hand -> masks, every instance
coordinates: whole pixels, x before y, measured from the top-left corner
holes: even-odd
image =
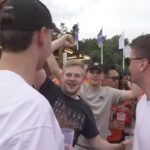
[[[68,144],[65,144],[65,150],[74,150],[72,145]]]
[[[125,147],[126,146],[122,143],[117,143],[119,144],[113,144],[113,150],[126,150]]]
[[[124,128],[124,122],[122,121],[114,120],[110,122],[109,127],[111,128],[123,130]]]
[[[73,47],[75,45],[74,40],[72,36],[73,35],[67,34],[64,35],[60,37],[60,38],[53,41],[52,42],[52,52],[53,52],[58,49],[62,47],[67,47],[65,48],[69,47]]]
[[[131,139],[128,139],[122,142],[123,146],[124,144],[125,150],[132,150],[133,146],[133,138],[129,138]]]
[[[73,47],[75,43],[74,42],[73,36],[70,34],[66,34],[62,36],[62,38],[61,36],[59,40],[61,41],[61,45],[65,47]]]
[[[116,112],[126,112],[128,108],[122,105],[120,105],[116,107]]]

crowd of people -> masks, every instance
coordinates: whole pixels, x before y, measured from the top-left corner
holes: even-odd
[[[3,150],[59,150],[83,150],[87,149],[92,150],[150,150],[149,140],[150,134],[150,123],[148,116],[150,113],[149,105],[150,93],[149,88],[150,82],[149,78],[150,70],[150,34],[142,35],[134,39],[131,43],[131,55],[128,61],[128,65],[130,74],[122,77],[115,67],[102,65],[98,62],[90,62],[87,66],[80,60],[74,59],[66,62],[62,68],[60,68],[53,54],[53,52],[61,47],[74,47],[74,42],[73,37],[69,34],[64,35],[55,41],[52,41],[52,30],[54,26],[51,15],[48,9],[43,3],[38,0],[7,0],[0,8],[0,75],[0,138],[0,149]],[[74,130],[74,137],[72,145],[64,142],[64,136],[60,128],[70,128]],[[57,79],[57,86],[51,78],[50,75]],[[133,136],[133,140],[127,138]],[[46,71],[49,70],[50,74]]]

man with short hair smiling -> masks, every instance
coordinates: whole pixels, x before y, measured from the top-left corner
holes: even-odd
[[[102,66],[97,62],[92,62],[94,63],[89,64],[86,76],[88,80],[88,83],[86,83],[82,84],[79,92],[78,95],[89,105],[93,112],[96,120],[96,124],[101,136],[106,139],[108,135],[108,128],[111,111],[112,102],[113,103],[118,103],[127,99],[132,99],[136,97],[141,94],[140,93],[141,89],[135,85],[133,83],[133,89],[128,91],[115,89],[110,87],[105,87],[101,86],[103,78],[104,78]],[[53,55],[51,55],[48,59],[50,69],[53,74],[60,80],[61,80],[62,76],[62,69],[60,69]],[[79,138],[78,143],[76,147],[77,149],[81,149],[90,148],[89,141],[88,141],[81,135]]]
[[[111,144],[109,143],[100,136],[96,126],[94,116],[90,108],[77,94],[84,79],[85,74],[84,65],[81,61],[75,60],[70,60],[64,65],[61,76],[61,86],[57,87],[50,79],[46,77],[44,70],[39,71],[37,74],[37,78],[41,80],[42,81],[40,85],[39,86],[39,91],[48,99],[51,104],[60,125],[63,129],[65,127],[75,129],[73,130],[75,131],[73,144],[75,147],[78,141],[78,137],[82,134],[88,141],[93,149],[98,150],[104,149],[109,150],[120,150],[124,149],[122,144]],[[59,68],[57,67],[55,66],[55,68]],[[52,57],[51,55],[51,57],[50,61]],[[42,80],[40,79],[43,78]]]

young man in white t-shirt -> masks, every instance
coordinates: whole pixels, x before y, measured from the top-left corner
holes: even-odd
[[[41,69],[47,57],[51,54],[52,50],[51,45],[51,30],[53,27],[53,25],[50,13],[46,7],[40,1],[36,0],[32,0],[28,1],[24,0],[8,0],[3,7],[0,16],[0,43],[3,49],[0,61],[0,129],[0,149],[3,150],[48,150],[64,150],[64,139],[57,121],[55,117],[52,109],[48,102],[40,93],[35,90],[32,86],[34,82],[34,77],[37,70]]]
[[[131,43],[131,53],[130,57],[128,61],[129,68],[133,82],[134,82],[140,86],[145,94],[140,98],[138,104],[137,103],[136,116],[135,130],[134,135],[133,150],[148,150],[150,149],[150,145],[149,141],[150,137],[150,121],[149,117],[150,113],[150,82],[149,78],[150,74],[150,34],[145,34],[147,35],[142,35],[134,39]]]

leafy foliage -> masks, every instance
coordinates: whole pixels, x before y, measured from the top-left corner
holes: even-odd
[[[121,71],[122,69],[122,61],[123,51],[118,49],[118,44],[119,36],[117,35],[109,39],[106,39],[106,37],[103,37],[103,57],[104,65],[109,65],[109,66],[113,65],[114,66],[119,70]],[[97,39],[93,38],[95,39],[85,39],[79,42],[79,49],[86,54],[91,56],[92,60],[92,61],[96,61],[100,62],[101,60],[101,50],[98,46],[97,41]],[[128,43],[128,41],[126,38],[126,43]]]
[[[123,53],[123,51],[118,49],[118,47],[119,35],[116,35],[111,38],[107,39],[105,35],[103,38],[103,57],[104,65],[109,65],[109,66],[113,65],[114,66],[120,71],[122,71]],[[79,41],[79,49],[83,54],[90,55],[91,57],[91,61],[95,61],[100,62],[101,60],[101,49],[98,47],[97,40],[96,38],[91,38],[87,39],[83,39],[82,41]],[[75,23],[70,31],[69,31],[67,27],[66,27],[64,23],[61,23],[60,26],[60,34],[57,36],[62,35],[66,33],[71,33],[72,35],[74,30],[73,30],[76,25]],[[125,39],[125,45],[127,45],[129,43],[128,39]]]

